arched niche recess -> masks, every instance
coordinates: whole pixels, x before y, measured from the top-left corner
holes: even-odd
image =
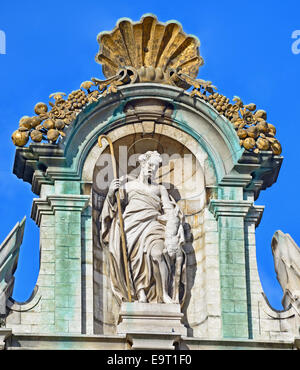
[[[149,150],[156,150],[162,154],[163,162],[158,172],[157,181],[163,184],[168,189],[169,193],[176,201],[185,215],[185,225],[186,243],[184,247],[187,258],[187,265],[188,283],[187,294],[183,308],[185,324],[192,330],[199,325],[206,313],[206,310],[199,311],[199,299],[202,307],[206,307],[205,289],[207,277],[205,273],[205,255],[204,230],[205,218],[214,223],[213,217],[208,216],[207,204],[216,183],[216,176],[214,168],[207,154],[195,139],[187,133],[180,129],[166,124],[157,124],[154,135],[145,133],[142,124],[135,123],[124,126],[111,130],[108,134],[113,143],[119,175],[129,174],[134,177],[138,171],[138,155]],[[82,173],[82,179],[90,185],[91,200],[90,204],[92,211],[93,251],[94,332],[100,334],[114,334],[118,318],[119,308],[111,292],[107,251],[100,246],[99,239],[99,219],[102,205],[112,178],[111,158],[109,152],[109,147],[104,141],[101,149],[97,143],[91,150],[86,159]]]
[[[181,93],[178,88],[148,84],[137,84],[133,90],[130,86],[120,89],[120,96],[111,96],[108,102],[99,103],[79,117],[72,132],[68,135],[64,144],[65,153],[72,153],[72,157],[67,159],[81,179],[84,189],[84,194],[90,194],[90,205],[92,221],[93,275],[93,296],[94,334],[115,334],[119,308],[111,293],[106,252],[99,245],[99,225],[98,221],[102,203],[107,191],[107,186],[112,178],[103,159],[108,155],[108,146],[104,141],[101,149],[97,143],[98,135],[105,134],[110,137],[114,145],[117,164],[123,160],[124,156],[130,157],[135,154],[149,150],[157,150],[165,156],[166,164],[162,168],[160,173],[164,173],[165,178],[159,180],[171,184],[169,191],[179,204],[186,217],[186,231],[187,241],[185,247],[188,258],[188,293],[182,309],[184,313],[184,321],[189,331],[189,335],[204,337],[208,334],[208,316],[214,316],[214,322],[209,325],[217,328],[213,335],[219,335],[221,318],[219,293],[220,289],[218,243],[215,237],[217,233],[217,222],[208,208],[209,199],[215,195],[217,185],[232,169],[242,154],[237,135],[229,122],[214,112],[213,108],[202,102],[196,101]],[[134,171],[135,163],[124,170],[124,165],[120,163],[119,174]],[[99,189],[97,183],[106,176],[106,187]],[[181,168],[185,174],[179,181],[177,175]]]

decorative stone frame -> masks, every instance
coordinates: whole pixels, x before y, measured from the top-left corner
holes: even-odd
[[[141,122],[146,133],[151,133],[154,126],[168,127],[184,144],[191,143],[190,149],[200,161],[199,152],[205,153],[213,171],[215,183],[209,183],[211,200],[203,215],[205,268],[215,278],[206,280],[206,307],[194,312],[193,324],[190,328],[189,335],[199,338],[259,338],[264,336],[257,310],[262,291],[257,270],[255,252],[255,229],[261,217],[262,208],[253,205],[260,191],[272,185],[276,181],[283,158],[265,151],[257,155],[244,152],[234,129],[229,121],[208,104],[196,98],[192,98],[184,91],[175,87],[149,83],[121,86],[117,93],[108,95],[97,102],[89,105],[80,113],[59,145],[32,144],[27,148],[17,148],[13,173],[24,180],[31,183],[33,192],[41,197],[33,200],[32,217],[40,227],[40,240],[41,262],[38,284],[41,297],[33,308],[16,316],[13,311],[7,319],[8,326],[19,332],[44,333],[95,334],[95,315],[93,275],[93,253],[90,192],[92,180],[91,173],[93,166],[101,152],[96,143],[100,134],[109,134],[112,138],[141,130]]]

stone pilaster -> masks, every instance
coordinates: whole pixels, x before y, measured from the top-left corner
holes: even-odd
[[[33,200],[31,215],[32,218],[40,228],[40,266],[39,273],[36,285],[38,287],[36,295],[41,298],[37,300],[37,304],[32,307],[28,310],[20,313],[20,326],[16,330],[24,332],[41,333],[51,333],[55,331],[55,316],[54,312],[55,308],[55,232],[55,215],[47,198],[39,198]]]
[[[246,259],[245,261],[246,265],[246,269],[248,289],[248,306],[249,314],[251,314],[251,324],[252,330],[250,333],[251,340],[253,338],[258,338],[260,330],[259,327],[260,326],[259,321],[259,307],[258,307],[262,292],[263,292],[258,271],[256,253],[256,242],[255,231],[259,224],[261,220],[264,209],[264,206],[252,206],[249,211],[246,217],[244,226],[245,230],[245,247]]]
[[[220,279],[221,285],[221,303],[222,325],[223,338],[249,338],[250,329],[249,325],[247,284],[247,278],[245,262],[245,250],[244,219],[253,203],[241,200],[230,200],[212,199],[210,203],[210,210],[214,215],[218,222],[219,240]]]
[[[82,325],[83,333],[90,334],[94,334],[94,317],[93,298],[94,294],[93,289],[93,247],[92,224],[92,220],[91,207],[87,207],[83,212],[81,218],[81,222],[82,260],[82,301],[83,307],[82,305],[83,320]]]
[[[46,326],[44,332],[71,333],[82,333],[82,265],[81,242],[81,214],[88,202],[89,196],[69,194],[49,195],[44,199],[35,199],[33,205],[32,216],[40,227],[41,245],[41,260],[40,271],[38,282],[42,299],[39,305],[39,315],[41,320],[48,321]],[[36,315],[33,315],[31,324],[34,325],[34,320]],[[41,332],[41,326],[39,325],[38,331]]]

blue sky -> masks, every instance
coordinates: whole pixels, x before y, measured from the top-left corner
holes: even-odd
[[[0,54],[0,129],[0,241],[1,243],[16,223],[27,215],[23,244],[21,248],[13,297],[20,302],[29,297],[37,279],[39,260],[38,229],[30,217],[32,199],[37,196],[32,194],[30,185],[17,178],[12,172],[15,150],[11,140],[11,134],[18,126],[19,119],[24,115],[34,115],[33,106],[40,101],[48,102],[48,97],[52,92],[61,91],[68,93],[80,86],[81,82],[94,77],[102,78],[101,67],[94,59],[98,49],[96,37],[99,32],[112,29],[120,17],[128,17],[136,21],[145,13],[153,13],[163,22],[174,19],[181,23],[185,32],[196,35],[201,41],[200,51],[206,63],[200,70],[199,77],[213,82],[221,93],[232,99],[236,94],[246,103],[256,102],[258,108],[268,111],[268,121],[277,127],[277,136],[283,147],[284,162],[276,184],[262,193],[255,204],[267,206],[261,224],[257,230],[257,258],[260,277],[265,293],[274,308],[281,309],[282,291],[276,279],[271,249],[271,238],[277,229],[290,234],[299,246],[300,236],[298,183],[300,179],[298,157],[299,139],[297,130],[299,126],[300,86],[300,55],[292,54],[292,33],[300,28],[299,14],[300,2],[296,0],[279,1],[275,0],[229,1],[174,1],[157,0],[145,2],[137,1],[60,1],[54,0],[45,2],[29,1],[0,2],[0,30],[4,31],[6,38],[6,55]]]

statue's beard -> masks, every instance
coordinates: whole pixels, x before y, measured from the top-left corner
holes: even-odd
[[[155,174],[156,173],[151,172],[147,172],[143,174],[144,178],[148,184],[150,184],[154,182]]]

